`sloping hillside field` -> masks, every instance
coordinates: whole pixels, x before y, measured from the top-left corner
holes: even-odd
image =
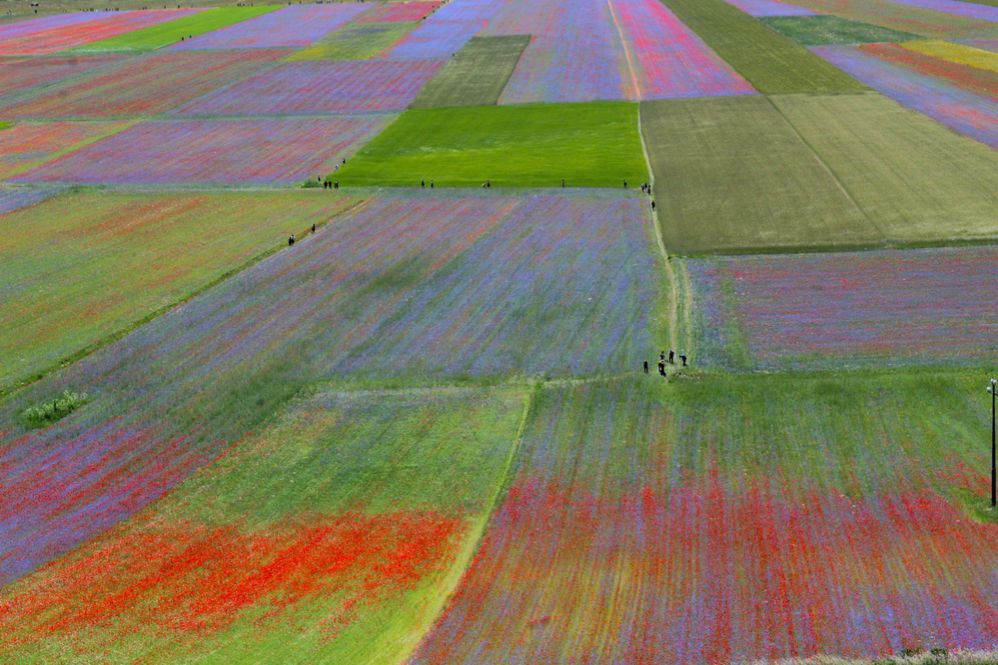
[[[312,0],[284,4],[205,0],[163,7],[132,0],[105,7],[78,0],[14,1],[0,15],[0,664],[654,665],[995,665],[998,661],[998,510],[992,506],[992,378],[998,379],[998,0]]]

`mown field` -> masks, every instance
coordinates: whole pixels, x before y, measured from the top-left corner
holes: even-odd
[[[0,663],[35,663],[663,663],[679,665],[994,665],[998,651],[998,520],[989,505],[989,378],[998,372],[998,106],[998,0],[419,0],[283,4],[222,2],[140,10],[132,0],[58,14],[76,0],[57,0],[35,9],[15,0],[0,15]]]

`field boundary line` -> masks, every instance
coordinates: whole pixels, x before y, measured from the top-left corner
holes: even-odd
[[[830,175],[837,186],[852,204],[864,217],[881,237],[883,243],[887,243],[888,239],[885,233],[869,215],[865,209],[859,204],[834,170],[830,167],[813,146],[800,132],[787,115],[773,101],[769,95],[763,95],[769,103],[784,120],[801,142],[805,145],[825,171]]]
[[[448,591],[436,598],[435,607],[428,613],[432,618],[428,625],[403,651],[398,663],[408,663],[425,638],[430,634],[458,591],[467,572],[477,556],[489,525],[492,521],[502,499],[508,490],[511,481],[510,474],[515,462],[536,397],[543,387],[543,382],[534,380],[527,390],[520,420],[504,465],[492,496],[481,518],[474,523],[467,542],[458,555],[454,565],[448,575],[447,583]]]
[[[6,385],[0,385],[0,402],[17,392],[107,347],[143,326],[179,307],[184,305],[200,295],[285,249],[287,245],[282,242],[255,255],[233,268],[223,272],[174,301],[154,310],[135,321],[98,339],[25,378]],[[316,224],[317,230],[342,215],[353,212],[369,204],[370,199],[362,199],[324,221]],[[304,239],[310,233],[310,229],[306,228],[297,234]]]

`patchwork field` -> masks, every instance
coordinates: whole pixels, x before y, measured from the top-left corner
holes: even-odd
[[[410,106],[414,108],[427,108],[461,106],[489,106],[497,103],[524,50],[530,43],[530,35],[509,35],[501,36],[472,38],[421,90]]]
[[[256,257],[280,246],[288,234],[302,232],[312,224],[323,224],[361,201],[349,196],[326,197],[317,192],[259,192],[246,194],[201,192],[170,194],[122,194],[90,193],[66,194],[0,218],[5,233],[0,244],[0,273],[7,288],[4,307],[0,311],[0,389],[17,383],[174,304]],[[46,197],[39,193],[22,192],[20,197],[34,202]]]
[[[901,366],[915,364],[986,364],[998,354],[991,316],[998,304],[998,291],[991,286],[998,275],[998,249],[991,247],[959,249],[940,249],[696,260],[688,264],[696,299],[701,303],[704,362],[727,366],[745,366],[766,369],[836,369],[859,366]]]
[[[18,660],[112,652],[132,658],[162,661],[197,658],[208,649],[238,660],[278,654],[283,662],[394,662],[412,650],[468,561],[501,483],[525,404],[524,395],[507,389],[403,391],[357,395],[323,391],[291,406],[269,427],[232,447],[224,457],[177,488],[169,497],[29,578],[0,592],[1,655]],[[15,483],[30,482],[32,468],[14,467],[11,477]],[[95,566],[109,575],[99,587],[92,585]],[[294,654],[286,652],[287,641],[296,643]],[[4,502],[3,512],[20,507]]]
[[[636,104],[605,102],[567,105],[538,105],[410,110],[403,114],[335,175],[343,185],[386,185],[419,186],[421,182],[445,186],[481,186],[487,179],[495,186],[561,187],[562,179],[570,187],[621,187],[626,179],[632,188],[648,178],[637,128],[638,108]]]
[[[9,1],[0,21],[0,663],[258,663],[546,665],[995,665],[998,661],[998,519],[991,505],[989,381],[998,365],[998,0],[383,0],[258,4],[229,0],[149,10],[135,0],[100,9],[80,0]]]
[[[664,389],[661,383],[626,381],[553,388],[538,393],[519,448],[510,486],[458,591],[415,656],[415,663],[544,662],[748,662],[820,653],[866,656],[928,645],[990,647],[994,638],[994,555],[986,546],[998,527],[966,519],[959,496],[971,463],[980,468],[984,451],[950,443],[970,430],[983,440],[986,427],[980,410],[973,407],[981,387],[964,376],[866,377],[850,379],[748,377],[707,384],[680,381]]]

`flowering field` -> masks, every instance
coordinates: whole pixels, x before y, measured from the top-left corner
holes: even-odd
[[[659,268],[649,242],[650,227],[637,197],[581,192],[570,195],[391,197],[373,200],[290,248],[264,260],[61,371],[22,390],[0,404],[0,466],[16,470],[30,492],[9,489],[9,516],[1,525],[0,582],[14,580],[137,511],[244,436],[303,385],[336,377],[418,379],[472,376],[572,375],[632,370],[657,342],[652,327],[662,296],[660,281],[645,279]],[[48,428],[27,431],[18,413],[65,391],[87,392],[90,402]]]
[[[492,520],[476,557],[440,619],[417,651],[413,663],[509,663],[604,662],[692,664],[742,662],[833,653],[857,658],[896,653],[906,648],[994,648],[998,628],[996,554],[986,545],[998,535],[998,525],[973,521],[952,493],[968,464],[983,469],[986,426],[975,397],[981,387],[962,378],[886,379],[865,376],[860,379],[731,378],[713,383],[681,382],[670,388],[632,382],[596,383],[545,390],[535,397],[506,498]],[[987,485],[983,472],[970,475],[980,495]]]
[[[897,3],[910,6],[963,17],[998,23],[998,7],[955,0],[892,0]]]
[[[753,93],[754,89],[711,50],[671,12],[658,0],[613,0],[609,3],[613,18],[623,40],[623,52],[626,56],[626,66],[632,73],[633,85],[627,97],[633,99],[651,99],[681,97],[698,97],[732,95]]]
[[[227,659],[294,658],[294,662],[393,662],[405,656],[430,623],[469,557],[497,493],[523,409],[523,395],[511,390],[429,390],[355,395],[325,391],[294,404],[274,424],[230,448],[226,455],[139,515],[0,592],[0,658],[24,659],[112,652],[164,663],[224,650]],[[36,470],[21,463],[7,468],[18,492]],[[73,481],[60,476],[39,491],[53,490]],[[177,451],[163,450],[156,457],[166,463]],[[111,467],[115,460],[107,455],[94,466]],[[12,504],[0,498],[1,521]]]
[[[998,110],[991,99],[962,89],[944,81],[891,63],[873,55],[852,47],[836,46],[823,46],[812,49],[820,56],[895,101],[930,117],[960,133],[972,137],[998,150]]]
[[[527,0],[509,0],[490,22],[483,35],[507,35],[530,34],[533,41],[524,51],[500,99],[501,104],[518,104],[532,102],[569,102],[623,99],[628,86],[632,85],[620,52],[621,43],[607,2],[560,0],[545,0],[538,2]]]
[[[198,50],[280,48],[308,46],[350,21],[368,9],[367,5],[356,3],[337,3],[323,5],[290,5],[276,11],[173,44],[171,50]]]
[[[418,0],[407,2],[397,2],[380,5],[361,15],[354,23],[360,24],[419,21],[429,15],[443,4],[443,0],[433,0],[425,1]]]
[[[998,37],[998,24],[972,17],[940,12],[916,6],[912,3],[900,2],[893,0],[794,0],[793,4],[848,19],[938,39],[985,39]],[[969,4],[961,2],[953,4]]]
[[[321,224],[359,202],[356,197],[324,195],[320,192],[204,192],[167,194],[94,192],[67,194],[40,204],[52,191],[0,190],[0,212],[36,203],[30,208],[4,215],[0,240],[0,276],[8,288],[0,314],[0,390],[47,369],[170,304],[178,302],[229,271],[282,244],[288,234],[301,232],[314,223]]]
[[[444,63],[436,60],[366,60],[334,62],[294,62],[284,64],[186,104],[175,111],[174,115],[276,115],[403,111]]]
[[[897,44],[867,44],[860,47],[862,51],[885,61],[902,66],[919,74],[935,77],[964,90],[988,99],[998,98],[998,73],[925,54],[917,50],[909,49]]]
[[[919,35],[858,21],[845,19],[837,16],[821,15],[823,16],[789,16],[765,17],[764,22],[775,30],[807,46],[830,44],[856,44],[869,43],[900,42],[922,39]]]
[[[69,122],[19,123],[11,127],[0,131],[0,178],[8,178],[122,130],[131,123],[125,122]]]
[[[54,195],[61,190],[57,187],[40,188],[22,187],[0,187],[0,216],[16,210],[34,205]]]
[[[776,0],[727,0],[728,3],[740,9],[749,15],[757,17],[780,16],[807,16],[816,14],[812,10]]]
[[[0,32],[0,56],[19,55],[43,55],[70,49],[78,46],[197,13],[201,9],[163,9],[153,10],[120,12],[86,15],[94,20],[68,20],[61,24],[52,26],[40,31],[27,31],[21,34],[5,36]]]
[[[474,37],[452,58],[447,61],[441,69],[420,91],[410,108],[424,108],[496,105],[524,50],[529,45],[531,38],[527,35]]]
[[[25,182],[47,181],[98,184],[108,183],[131,184],[202,183],[240,184],[245,183],[294,183],[327,173],[344,158],[348,157],[390,121],[390,116],[278,119],[189,120],[147,121],[19,176],[15,180]],[[330,140],[316,141],[316,136],[328,136]]]
[[[991,320],[998,303],[998,291],[992,287],[998,276],[998,248],[965,248],[715,259],[688,262],[694,290],[703,304],[704,362],[725,366],[744,364],[763,369],[840,368],[848,366],[983,363],[996,358],[998,343]]]
[[[100,10],[102,11],[68,13],[37,17],[25,20],[0,24],[0,40],[4,41],[25,36],[41,33],[58,28],[90,22],[114,15],[110,10]]]
[[[452,21],[438,20],[434,16],[424,21],[387,52],[386,57],[390,59],[424,59],[437,60],[449,57],[458,51],[487,24],[485,19],[456,20]]]
[[[32,58],[6,61],[0,62],[0,98],[38,86],[49,85],[70,77],[81,75],[108,64],[120,61],[122,56],[112,55],[99,55],[83,58],[75,56],[67,57],[54,56],[43,58]]]
[[[998,42],[993,42],[991,50],[987,50],[984,43],[979,47],[963,44],[934,40],[909,42],[903,45],[907,49],[940,59],[981,69],[994,73],[998,73],[998,46]]]
[[[269,67],[289,52],[282,49],[259,49],[246,52],[187,53],[161,52],[123,61],[120,65],[107,67],[81,80],[52,89],[4,109],[5,117],[104,117],[160,114],[201,95]]]

